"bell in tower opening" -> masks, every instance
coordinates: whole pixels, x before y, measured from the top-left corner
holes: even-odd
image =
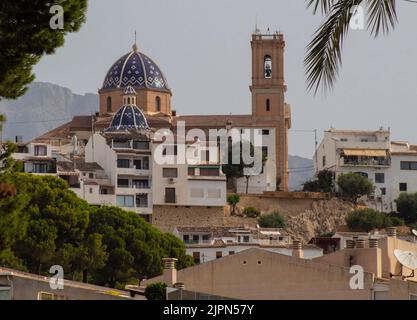
[[[272,61],[271,56],[267,55],[264,59],[264,74],[265,78],[271,78],[272,76]]]

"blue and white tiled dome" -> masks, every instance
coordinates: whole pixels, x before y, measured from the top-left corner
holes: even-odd
[[[137,106],[133,105],[125,105],[120,108],[114,116],[111,123],[109,127],[106,131],[110,132],[132,130],[149,130],[150,128],[146,119],[143,113]]]
[[[146,88],[150,89],[169,90],[167,81],[159,67],[148,57],[144,54],[139,52],[136,45],[134,45],[133,50],[116,61],[109,70],[104,80],[102,90],[127,87],[129,84],[135,88],[143,89]]]

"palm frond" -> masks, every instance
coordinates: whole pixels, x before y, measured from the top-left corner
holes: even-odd
[[[376,38],[381,32],[384,34],[389,34],[390,28],[394,28],[397,22],[396,7],[396,0],[367,0],[368,14],[367,18],[368,20],[367,27]]]
[[[307,77],[307,86],[308,90],[314,90],[315,95],[321,84],[325,91],[333,87],[334,82],[337,76],[339,67],[341,64],[341,50],[343,45],[343,41],[347,33],[353,9],[356,5],[360,4],[362,0],[340,0],[334,4],[325,21],[319,28],[314,35],[314,37],[307,47],[307,55],[304,61]]]
[[[313,9],[313,13],[316,14],[319,9],[319,7],[322,14],[326,14],[329,12],[335,1],[336,0],[307,0],[307,6],[308,8],[312,7]]]

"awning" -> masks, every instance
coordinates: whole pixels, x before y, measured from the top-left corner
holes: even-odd
[[[343,154],[347,156],[358,156],[377,157],[385,157],[388,155],[387,154],[386,150],[384,150],[378,149],[380,150],[372,149],[343,149]]]

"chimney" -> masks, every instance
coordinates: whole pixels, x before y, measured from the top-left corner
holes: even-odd
[[[185,288],[185,284],[183,283],[175,283],[174,286],[174,288],[181,290],[184,290]]]
[[[357,239],[356,242],[356,248],[365,248],[365,239]]]
[[[390,227],[387,229],[387,233],[388,237],[392,237],[396,238],[397,234],[397,228],[395,227]]]
[[[355,241],[353,240],[346,240],[346,247],[347,249],[351,249],[355,247]]]
[[[175,267],[175,262],[179,259],[173,258],[163,258],[164,265],[163,278],[163,282],[167,284],[168,286],[172,286],[177,283],[177,271]]]
[[[378,248],[379,246],[379,240],[376,238],[370,238],[369,241],[369,248]]]
[[[303,259],[303,255],[302,244],[300,241],[296,240],[294,240],[292,244],[292,256],[295,257],[302,259]]]
[[[176,114],[176,110],[172,110],[171,113],[172,117],[176,117],[177,113]]]

